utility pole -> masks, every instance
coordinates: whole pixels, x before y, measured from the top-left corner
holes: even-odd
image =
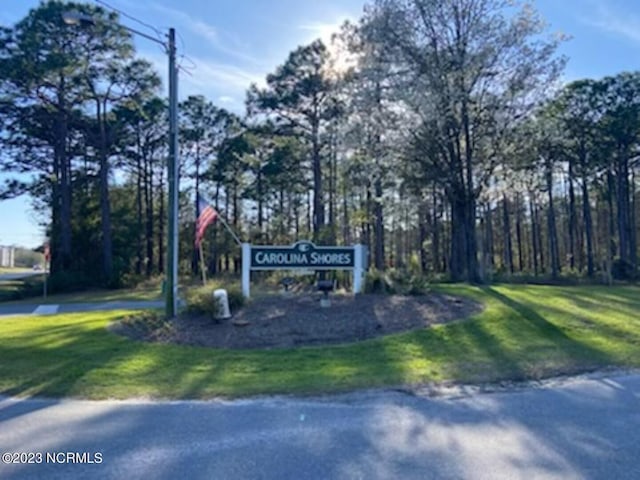
[[[177,85],[178,79],[176,61],[175,29],[170,27],[168,40],[169,72],[169,132],[170,136],[169,145],[168,181],[169,193],[168,220],[168,238],[169,242],[167,259],[168,265],[167,270],[166,315],[168,319],[176,316],[177,312],[178,288],[178,193],[179,189],[178,156],[177,96]]]

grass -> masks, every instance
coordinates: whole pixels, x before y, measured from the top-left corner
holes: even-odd
[[[110,333],[105,326],[128,312],[90,313],[44,317],[14,317],[0,320],[0,392],[13,395],[70,396],[92,398],[152,397],[157,398],[209,398],[217,396],[233,397],[277,393],[326,393],[361,388],[449,381],[462,382],[491,382],[542,378],[559,374],[583,372],[606,367],[640,367],[640,287],[590,287],[500,286],[480,288],[461,285],[436,286],[442,292],[469,296],[484,303],[485,310],[469,320],[347,345],[259,351],[237,351],[135,342]]]

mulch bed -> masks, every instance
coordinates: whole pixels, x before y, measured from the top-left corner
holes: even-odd
[[[181,316],[169,322],[150,321],[144,325],[130,319],[110,326],[113,331],[139,340],[232,349],[252,349],[281,348],[354,342],[399,332],[418,329],[462,319],[481,311],[482,305],[471,300],[433,292],[423,296],[377,295],[373,294],[356,295],[331,294],[331,307],[320,307],[321,294],[316,292],[266,295],[253,299],[229,319],[215,321],[206,316],[195,317]]]

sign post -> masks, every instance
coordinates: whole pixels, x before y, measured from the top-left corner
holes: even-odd
[[[358,245],[345,247],[331,246],[317,246],[308,241],[300,241],[290,246],[253,246],[247,243],[242,243],[242,291],[246,299],[250,297],[250,270],[294,270],[298,269],[309,270],[353,270],[353,293],[360,293],[364,268],[364,246]]]
[[[251,258],[251,245],[248,243],[242,243],[242,293],[245,298],[250,298],[250,280]]]
[[[361,293],[362,283],[362,279],[364,270],[363,266],[364,262],[364,256],[365,252],[363,246],[364,245],[354,245],[354,258],[353,281],[353,289],[354,293]]]

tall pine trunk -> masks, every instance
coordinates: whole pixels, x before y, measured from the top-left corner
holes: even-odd
[[[71,214],[72,204],[71,167],[70,157],[67,153],[68,129],[68,123],[67,108],[65,96],[65,78],[61,75],[59,81],[58,108],[57,125],[58,129],[54,154],[57,160],[60,175],[59,178],[60,220],[59,224],[60,228],[60,259],[59,266],[64,272],[71,268],[73,259],[72,252],[72,229]]]
[[[637,243],[636,202],[635,183],[636,185],[635,174],[635,170],[632,168],[631,175],[631,188],[630,221],[630,262],[633,268],[633,275],[636,279],[638,272],[638,264]]]
[[[109,170],[107,144],[106,117],[105,105],[99,100],[96,100],[97,110],[97,120],[99,128],[99,146],[98,150],[99,158],[99,183],[100,201],[102,244],[103,273],[105,282],[110,285],[113,281],[113,254],[112,241],[111,214],[108,182],[109,176]]]
[[[145,171],[144,184],[145,212],[145,229],[146,251],[146,270],[145,272],[147,277],[151,276],[153,269],[153,259],[154,255],[153,246],[153,203],[153,174],[151,160],[148,152],[144,149],[144,173]]]
[[[518,262],[519,270],[521,273],[524,269],[523,247],[522,238],[522,228],[521,201],[520,192],[516,192],[515,208],[516,224],[516,238],[518,254]]]
[[[629,239],[630,235],[629,220],[629,196],[628,165],[626,149],[620,147],[618,153],[618,157],[616,163],[616,172],[615,170],[617,188],[616,193],[619,254],[621,260],[625,263],[630,263],[630,244]]]
[[[384,245],[384,224],[382,198],[382,183],[380,178],[376,178],[374,185],[375,196],[374,201],[374,209],[375,225],[374,229],[375,243],[375,253],[374,257],[375,263],[375,268],[379,270],[384,270],[384,258],[385,254]]]
[[[312,161],[313,183],[313,237],[316,242],[321,241],[320,233],[325,223],[325,216],[324,203],[322,175],[320,135],[319,126],[318,106],[315,104],[315,112],[313,116],[311,124],[312,132]]]
[[[351,244],[351,235],[349,210],[348,201],[350,197],[349,192],[347,187],[347,183],[346,178],[343,178],[342,187],[342,228],[343,244],[347,245]]]
[[[138,147],[136,155],[136,235],[136,258],[135,269],[136,275],[141,275],[142,271],[143,255],[143,223],[142,180],[143,175],[142,168],[141,151],[139,139],[139,135],[137,135],[138,139]]]
[[[467,206],[463,198],[457,197],[451,198],[451,217],[450,228],[451,234],[450,238],[451,242],[451,249],[449,259],[449,267],[452,280],[457,281],[465,280],[466,275],[467,254],[466,250]]]
[[[576,245],[577,218],[576,211],[576,205],[574,185],[574,170],[573,159],[569,159],[568,175],[569,189],[569,209],[568,213],[569,217],[568,227],[569,239],[569,265],[572,270],[575,269]]]
[[[195,237],[197,230],[197,220],[201,214],[199,202],[200,194],[200,155],[199,150],[200,146],[198,142],[196,146],[195,171],[195,215],[193,243],[192,242],[193,248],[191,264],[192,273],[195,277],[198,275],[200,262],[199,249],[195,247]]]
[[[586,238],[587,260],[587,274],[591,279],[594,275],[594,260],[593,237],[593,226],[590,201],[589,197],[587,168],[586,163],[586,154],[581,156],[582,180],[583,219],[584,223],[584,229]]]
[[[165,216],[165,206],[164,173],[162,166],[159,170],[159,180],[158,185],[159,201],[158,224],[158,235],[157,239],[158,245],[158,272],[162,274],[165,272],[164,250],[165,224],[166,219]]]
[[[611,167],[609,167],[607,171],[607,183],[606,198],[608,210],[607,248],[606,259],[608,266],[608,272],[611,272],[613,260],[616,254],[615,231],[614,208],[614,202],[613,200],[615,187],[614,185],[615,179]]]
[[[425,199],[422,203],[418,213],[419,240],[419,250],[421,271],[423,274],[427,272],[428,268],[428,254],[425,245],[427,238],[427,232],[433,229],[434,222],[432,221],[431,212]],[[432,263],[435,263],[435,257],[433,257]]]
[[[506,195],[507,194],[503,194],[503,229],[504,251],[504,265],[512,275],[514,272],[512,239],[511,238],[511,227],[508,201]]]
[[[533,195],[530,192],[529,198],[529,202],[531,221],[531,239],[532,255],[534,275],[538,275],[539,271],[539,267],[538,260],[539,255],[538,242],[539,228],[537,212],[535,207]]]
[[[547,214],[549,251],[551,266],[551,275],[553,279],[559,278],[560,268],[558,239],[556,223],[556,218],[554,205],[553,188],[553,175],[552,162],[549,157],[546,162],[546,184],[548,196],[548,209]]]

